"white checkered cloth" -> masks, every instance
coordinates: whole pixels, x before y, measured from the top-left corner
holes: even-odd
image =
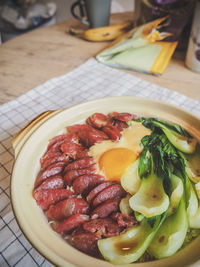
[[[72,106],[72,105],[83,102],[87,100],[109,96],[137,96],[155,99],[167,102],[183,108],[200,117],[200,102],[196,101],[178,93],[147,82],[127,73],[114,69],[110,68],[98,63],[94,59],[90,59],[84,64],[70,72],[60,77],[54,78],[35,88],[13,101],[11,101],[0,106],[0,266],[26,266],[30,267],[37,266],[53,266],[37,252],[26,239],[20,230],[16,222],[11,208],[10,197],[10,177],[14,159],[11,138],[29,121],[41,112],[48,110],[53,110]]]

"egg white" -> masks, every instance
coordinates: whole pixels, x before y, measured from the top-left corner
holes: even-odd
[[[94,161],[97,165],[97,172],[100,174],[105,176],[105,174],[100,170],[99,165],[99,160],[100,158],[105,152],[110,150],[114,148],[125,148],[131,150],[137,155],[139,155],[142,150],[141,141],[141,140],[145,135],[149,135],[151,134],[151,130],[146,128],[142,124],[137,122],[133,122],[132,125],[125,129],[121,132],[122,136],[121,136],[120,140],[116,141],[106,140],[100,143],[98,143],[90,147],[89,154],[92,158],[93,157]]]

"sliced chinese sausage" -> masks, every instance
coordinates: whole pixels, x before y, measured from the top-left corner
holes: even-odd
[[[44,181],[41,185],[36,188],[35,191],[47,189],[49,189],[58,188],[56,189],[63,188],[64,186],[64,182],[62,176],[58,175],[56,175],[51,177],[44,180]]]
[[[135,115],[133,114],[124,112],[120,113],[116,112],[113,112],[109,114],[109,117],[113,118],[117,120],[126,122],[129,121],[133,120],[135,117]]]
[[[94,219],[84,223],[82,226],[84,230],[93,233],[97,233],[97,234],[100,238],[105,237],[110,237],[116,235],[117,235],[120,233],[120,229],[117,223],[111,219],[109,218],[106,218],[102,219]]]
[[[49,166],[48,167],[46,170],[39,174],[37,178],[35,183],[35,187],[39,186],[43,181],[52,176],[60,174],[63,170],[65,166],[67,163],[62,161],[60,162],[58,162],[53,164]]]
[[[79,131],[83,129],[85,124],[81,125],[83,124],[73,124],[75,125],[71,125],[66,127],[69,133],[74,134],[77,136],[78,136]]]
[[[120,213],[121,212],[116,212],[111,214],[111,218],[115,220],[119,226],[120,227],[130,227],[136,224],[138,224],[138,223],[135,217],[133,216],[128,215]]]
[[[73,182],[75,178],[76,178],[83,175],[87,174],[89,174],[87,175],[92,174],[96,172],[96,168],[95,168],[92,166],[87,168],[74,170],[67,171],[65,175],[64,176],[64,182],[68,185],[72,185]]]
[[[71,243],[74,247],[83,252],[92,256],[96,256],[99,254],[98,245],[97,247],[97,242],[99,239],[97,235],[95,233],[87,232],[81,231],[83,232],[78,231],[80,232],[74,232],[76,233],[72,234]]]
[[[102,131],[106,133],[108,137],[112,140],[119,140],[121,136],[121,134],[117,127],[116,127],[112,125],[107,125],[109,126],[104,126],[102,129]]]
[[[80,125],[78,124],[67,127],[69,133],[54,137],[49,142],[46,152],[40,161],[42,170],[36,182],[36,188],[33,194],[38,204],[44,211],[49,220],[53,220],[53,229],[60,234],[71,234],[71,241],[72,245],[81,251],[93,256],[99,256],[100,253],[98,249],[97,242],[100,238],[103,238],[115,236],[126,230],[137,222],[134,216],[127,216],[120,213],[119,206],[121,199],[126,193],[118,182],[109,181],[105,181],[103,177],[97,174],[96,166],[93,160],[88,154],[90,146],[108,139],[117,140],[121,137],[121,131],[128,127],[127,122],[136,118],[134,114],[113,112],[107,116],[101,113],[95,113],[88,117],[86,124]],[[73,191],[62,188],[67,185],[72,186]],[[82,195],[80,199],[78,194]]]
[[[66,166],[65,170],[64,171],[66,172],[70,170],[74,170],[86,168],[91,166],[94,165],[94,162],[92,157],[88,157],[80,159],[74,161]]]
[[[84,199],[78,198],[69,198],[64,200],[63,200],[54,205],[51,205],[46,213],[47,217],[53,220],[61,220],[72,215],[77,214],[88,214],[89,210],[89,205]]]
[[[90,151],[86,150],[81,150],[83,151],[78,151],[76,155],[76,158],[74,159],[79,159],[88,157],[89,156],[88,153]]]
[[[104,181],[104,177],[100,175],[96,174],[87,174],[80,176],[75,179],[73,183],[73,189],[76,194],[81,194],[85,195],[86,194],[97,185]]]
[[[119,210],[119,207],[120,199],[112,199],[114,200],[109,200],[104,202],[95,208],[92,213],[92,218],[103,218],[108,217],[111,213]]]
[[[97,143],[101,142],[105,140],[108,140],[108,136],[103,132],[97,129],[96,129],[89,125],[84,124],[80,125],[81,124],[75,124],[77,125],[69,126],[68,125],[67,130],[71,133],[72,133],[76,134],[79,138],[80,142],[86,147],[89,147]]]
[[[93,207],[95,207],[108,200],[109,200],[117,198],[122,198],[126,193],[122,187],[118,184],[114,184],[107,187],[100,192],[93,200],[92,203]]]
[[[46,158],[46,160],[42,161],[41,166],[42,169],[44,170],[51,165],[55,163],[62,162],[66,162],[67,164],[68,160],[68,159],[65,154],[61,153],[63,154],[58,153],[60,154],[56,155],[55,155],[49,158]]]
[[[107,125],[109,123],[109,119],[108,116],[105,115],[101,113],[96,113],[92,114],[87,120],[87,123],[92,126],[96,128],[102,128],[102,127]]]
[[[43,181],[52,176],[60,174],[63,170],[65,166],[67,163],[62,161],[60,162],[58,162],[53,164],[49,166],[48,167],[46,170],[39,174],[37,178],[35,183],[35,187],[39,186]]]
[[[66,234],[70,233],[85,222],[89,220],[89,216],[84,214],[74,214],[76,215],[71,215],[69,218],[65,219],[56,226],[55,231],[58,233],[62,234]]]
[[[50,140],[48,145],[47,150],[51,148],[49,147],[52,147],[54,144],[64,142],[68,142],[77,143],[78,141],[78,137],[76,135],[72,134],[62,134],[64,135],[59,135],[54,137]]]
[[[120,132],[129,127],[127,123],[122,121],[119,121],[115,120],[114,123],[114,125]]]
[[[43,165],[45,161],[50,159],[51,158],[58,156],[62,154],[63,156],[63,154],[60,149],[62,144],[65,142],[69,142],[73,144],[77,142],[78,139],[79,138],[74,135],[70,134],[66,134],[68,135],[63,135],[57,136],[52,139],[49,144],[46,152],[42,158],[40,160],[41,165]]]
[[[98,193],[102,191],[104,189],[113,184],[115,183],[110,181],[106,181],[98,185],[90,191],[90,192],[87,196],[86,198],[89,203],[96,197]]]
[[[51,153],[54,152],[59,152],[60,151],[60,147],[61,145],[64,141],[61,140],[51,145],[51,147],[47,149],[47,151],[44,156],[48,155],[51,151]]]
[[[49,150],[49,151],[45,153],[45,154],[41,159],[40,157],[40,161],[41,167],[43,165],[45,161],[50,159],[51,158],[52,158],[62,155],[62,152],[60,151],[55,151],[57,152],[53,151]]]
[[[80,145],[75,143],[65,142],[61,144],[60,148],[63,153],[69,157],[75,159],[76,157],[76,155],[78,152],[83,150],[83,147]]]
[[[65,189],[46,189],[48,190],[43,190],[35,191],[33,194],[34,197],[37,203],[43,210],[47,210],[48,209],[50,205],[57,203],[57,202],[67,198],[71,198],[76,196],[74,194],[72,191]]]

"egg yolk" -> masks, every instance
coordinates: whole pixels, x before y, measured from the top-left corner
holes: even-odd
[[[135,161],[137,157],[135,153],[133,151],[126,148],[113,148],[103,153],[99,160],[99,164],[100,170],[102,170],[108,180],[115,180],[120,181],[121,177],[128,166]]]

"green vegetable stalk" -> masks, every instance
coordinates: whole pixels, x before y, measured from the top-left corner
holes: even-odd
[[[105,239],[98,240],[98,247],[100,251],[104,258],[114,264],[126,264],[131,263],[137,261],[141,257],[148,247],[153,239],[156,233],[162,224],[165,218],[166,214],[156,216],[153,226],[144,218],[140,225],[133,226],[132,228],[125,233],[118,236],[113,237]]]
[[[179,206],[175,213],[167,218],[161,226],[156,234],[155,238],[153,240],[148,248],[148,252],[156,258],[158,259],[170,256],[174,254],[179,249],[180,249],[184,242],[187,233],[188,227],[188,221],[185,204],[184,198],[182,198],[180,202]]]
[[[127,208],[128,202],[130,207],[138,222],[138,224],[129,229],[126,233],[114,237],[98,240],[98,246],[100,251],[104,258],[114,264],[127,264],[137,261],[143,254],[147,250],[149,254],[155,258],[161,258],[170,256],[177,252],[182,246],[189,228],[193,228],[200,229],[200,200],[200,183],[198,195],[196,190],[199,182],[200,173],[199,169],[200,157],[200,150],[196,140],[185,130],[179,125],[152,118],[143,118],[138,120],[146,127],[151,129],[152,133],[142,138],[141,143],[143,149],[136,163],[128,167],[123,176],[122,185],[126,191],[130,193],[126,201],[126,205],[121,204],[121,208],[130,214],[131,210]]]
[[[165,121],[154,118],[143,118],[142,121],[143,125],[149,128],[154,130],[156,128],[162,130],[171,143],[179,150],[185,153],[191,154],[195,152],[197,143],[197,140],[191,136],[188,132],[179,125],[174,123],[169,123]]]
[[[130,198],[129,203],[130,207],[134,210],[142,214],[147,218],[159,215],[163,213],[168,209],[169,203],[169,198],[164,189],[163,184],[163,179],[157,175],[155,171],[156,167],[153,158],[152,154],[148,151],[143,150],[144,153],[141,153],[139,168],[140,177],[143,177],[142,182],[140,187],[137,193]]]

